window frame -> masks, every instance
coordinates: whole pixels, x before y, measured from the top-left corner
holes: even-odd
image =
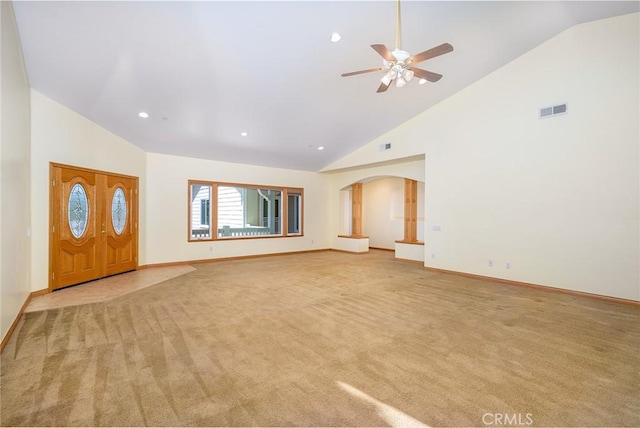
[[[212,209],[214,203],[217,203],[216,195],[210,182],[199,180],[188,180],[187,195],[187,204],[188,212],[187,223],[187,234],[189,242],[197,242],[210,241],[212,240],[214,225],[215,227]],[[210,237],[204,238],[194,238],[192,226],[193,215],[192,208],[193,204],[192,197],[192,186],[194,185],[208,186],[210,188],[209,199],[209,233]],[[199,218],[202,218],[202,213],[200,213]]]
[[[243,183],[225,182],[189,179],[187,187],[187,242],[202,242],[256,239],[289,238],[304,236],[304,188],[300,187],[261,185]],[[218,187],[229,187],[250,189],[271,190],[280,191],[280,214],[279,218],[280,226],[280,234],[223,237],[218,236]],[[192,236],[192,204],[191,197],[193,185],[198,185],[209,186],[211,190],[209,202],[210,207],[209,216],[210,237],[199,239]],[[299,210],[298,214],[299,232],[289,232],[289,213],[288,200],[290,194],[299,197]]]
[[[286,213],[285,217],[287,230],[286,231],[286,236],[292,237],[295,236],[304,236],[303,232],[304,230],[303,226],[304,201],[303,192],[301,188],[299,193],[298,189],[288,188],[286,194],[282,199],[286,198],[284,209],[286,209]],[[291,232],[287,229],[289,229],[289,196],[297,197],[298,201],[298,232]]]

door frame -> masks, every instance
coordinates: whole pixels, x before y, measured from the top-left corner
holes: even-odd
[[[139,269],[139,262],[138,258],[139,252],[139,229],[138,225],[139,219],[139,177],[106,171],[53,162],[49,162],[49,231],[48,235],[49,239],[48,264],[49,264],[48,273],[48,293],[54,291],[54,250],[55,246],[54,241],[54,226],[60,222],[61,213],[54,210],[55,204],[54,196],[55,176],[55,168],[63,168],[115,177],[120,177],[133,180],[135,183],[134,194],[136,199],[132,201],[131,214],[131,219],[134,223],[134,232],[133,236],[135,253],[135,270]]]

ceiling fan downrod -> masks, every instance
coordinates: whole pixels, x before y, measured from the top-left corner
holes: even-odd
[[[400,0],[396,0],[395,45],[395,49],[390,53],[396,61],[392,62],[384,61],[386,67],[390,67],[388,71],[380,80],[385,86],[389,86],[391,82],[395,80],[396,84],[396,87],[402,87],[414,77],[414,73],[405,66],[405,61],[411,57],[409,53],[401,49],[401,11]]]
[[[396,0],[396,24],[395,45],[395,51],[401,50],[401,35],[400,6],[400,0]]]

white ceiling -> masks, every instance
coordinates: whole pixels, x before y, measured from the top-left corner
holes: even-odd
[[[387,1],[255,1],[170,2],[16,1],[14,6],[31,86],[147,151],[303,170],[319,170],[372,140],[575,24],[638,11],[640,2],[588,1],[507,2],[407,1],[402,2],[402,48],[414,54],[448,41],[455,47],[453,52],[422,63],[420,67],[445,75],[439,82],[419,85],[416,79],[403,88],[391,87],[387,93],[376,94],[382,72],[343,78],[341,73],[381,66],[381,59],[369,45],[380,42],[393,49],[395,29],[395,2]],[[334,30],[342,34],[342,41],[334,44],[328,40]],[[150,113],[148,120],[137,117],[140,110]]]

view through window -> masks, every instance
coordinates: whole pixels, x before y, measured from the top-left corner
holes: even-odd
[[[189,241],[243,238],[253,238],[283,236],[302,236],[303,189],[210,182],[198,182],[190,180],[189,185]]]

